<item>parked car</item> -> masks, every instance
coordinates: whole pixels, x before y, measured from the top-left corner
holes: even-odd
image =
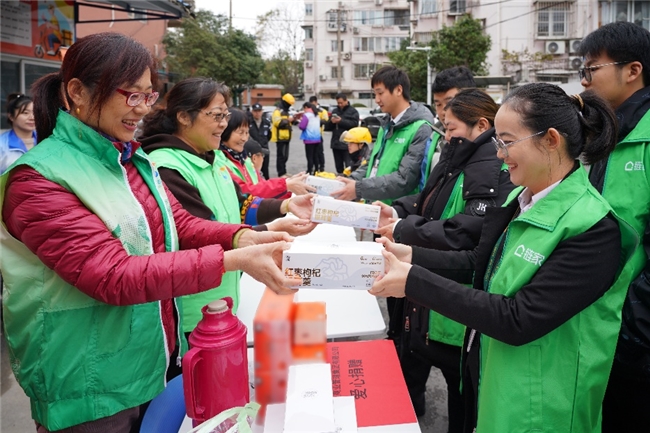
[[[384,113],[378,108],[373,109],[365,107],[355,107],[359,113],[359,126],[363,126],[368,128],[370,132],[373,139],[376,139],[379,130],[381,126],[381,120],[386,114]]]

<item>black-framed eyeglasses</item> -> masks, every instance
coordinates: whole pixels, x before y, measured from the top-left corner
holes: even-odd
[[[548,130],[544,130],[534,134],[512,141],[505,143],[501,138],[497,137],[492,137],[492,141],[494,146],[497,151],[503,151],[505,157],[508,157],[508,148],[517,143],[525,140],[545,133]]]
[[[220,122],[225,119],[227,121],[229,120],[231,116],[231,112],[226,111],[228,112],[215,113],[211,112],[203,112],[204,114],[213,117],[214,121],[216,122]]]
[[[580,80],[585,79],[590,84],[592,80],[592,73],[597,70],[603,67],[614,65],[621,65],[630,63],[633,61],[620,61],[618,62],[613,62],[602,64],[597,65],[585,66],[579,69],[578,72]]]
[[[135,107],[139,105],[144,101],[147,106],[152,106],[157,100],[159,96],[158,92],[147,93],[143,92],[129,92],[119,88],[115,90],[126,97],[126,103],[128,106]]]

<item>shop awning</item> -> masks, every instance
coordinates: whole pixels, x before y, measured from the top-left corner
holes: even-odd
[[[193,15],[193,2],[182,0],[85,0],[76,2],[76,4],[103,9],[110,9],[133,13],[136,12],[147,17],[148,20],[154,20],[158,19],[167,20],[172,20],[179,19]],[[79,20],[78,23],[84,23],[107,22],[107,20]],[[113,21],[131,21],[131,19],[118,19]]]

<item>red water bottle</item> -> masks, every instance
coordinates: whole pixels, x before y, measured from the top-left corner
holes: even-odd
[[[184,357],[182,363],[185,401],[188,416],[193,419],[195,426],[230,408],[246,405],[250,400],[246,334],[246,327],[232,312],[233,301],[230,296],[210,303],[202,308],[203,317],[189,337],[190,349]]]

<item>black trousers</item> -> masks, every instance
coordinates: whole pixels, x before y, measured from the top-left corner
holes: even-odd
[[[287,173],[286,168],[286,163],[289,157],[289,141],[277,141],[277,147],[276,168],[278,173],[278,177],[280,177]]]
[[[318,150],[317,148],[316,156],[315,171],[325,171],[325,158],[324,153],[323,142],[321,141],[318,145]]]
[[[650,381],[641,377],[643,373],[629,371],[625,366],[615,360],[611,372],[603,404],[602,427],[602,433],[644,433],[650,431]]]
[[[351,160],[349,152],[347,149],[332,149],[334,158],[335,164],[336,173],[343,173],[343,171],[347,166],[351,165]]]
[[[304,143],[307,162],[307,173],[314,175],[314,167],[316,167],[316,171],[322,171],[317,168],[319,167],[318,160],[318,145],[322,146],[322,143],[309,143],[311,144]]]
[[[267,146],[265,147],[268,151],[269,149],[269,154],[264,156],[263,164],[261,170],[261,171],[266,180],[270,179],[269,170],[269,164],[271,157],[270,149],[267,144]]]
[[[429,339],[428,346],[429,350],[427,354],[417,354],[403,347],[400,356],[400,362],[405,381],[417,415],[420,416],[424,414],[426,409],[425,398],[426,385],[432,366],[440,369],[447,384],[449,433],[462,433],[464,424],[465,404],[460,391],[461,377],[461,347],[449,345]]]

